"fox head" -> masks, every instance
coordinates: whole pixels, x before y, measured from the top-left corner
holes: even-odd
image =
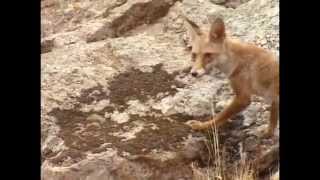
[[[193,22],[186,18],[185,18],[188,26],[189,36],[191,43],[191,55],[192,67],[190,72],[193,77],[199,77],[207,72],[211,68],[214,63],[215,59],[216,59],[222,54],[224,50],[223,46],[226,35],[225,34],[225,26],[223,20],[220,18],[216,18],[210,27],[209,31],[203,31]]]

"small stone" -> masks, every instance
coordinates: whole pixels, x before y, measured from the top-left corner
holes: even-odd
[[[226,3],[226,0],[210,0],[212,3],[217,4],[221,4]]]
[[[128,152],[122,152],[122,155],[125,157],[132,155]]]
[[[94,110],[94,111],[98,112],[102,110],[109,104],[109,100],[104,99],[100,101],[95,105]]]
[[[263,45],[267,44],[267,40],[266,39],[262,39],[260,42],[262,46]]]
[[[106,118],[110,118],[111,116],[111,114],[107,112],[106,111],[104,117]]]
[[[156,97],[159,98],[161,98],[165,95],[161,92],[159,93],[158,93]]]
[[[123,112],[124,113],[118,113],[120,112],[116,111],[111,115],[111,120],[117,122],[119,124],[121,124],[127,122],[129,119],[129,115],[127,113]]]
[[[230,104],[232,100],[231,99],[229,100],[224,100],[220,101],[216,104],[216,108],[215,111],[218,112],[222,111],[224,108]]]
[[[99,128],[102,127],[98,124],[100,123],[95,122],[93,122],[89,124],[88,123],[87,128]]]
[[[105,118],[97,114],[93,114],[87,117],[87,121],[97,121],[101,123],[104,123],[105,122]]]

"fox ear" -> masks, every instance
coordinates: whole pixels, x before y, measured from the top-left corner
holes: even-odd
[[[184,16],[184,18],[186,22],[188,28],[189,36],[192,42],[194,40],[196,36],[200,35],[201,33],[200,27],[195,23]]]
[[[213,41],[222,41],[225,37],[225,26],[223,21],[222,18],[216,18],[214,22],[212,24],[210,30],[210,40]]]

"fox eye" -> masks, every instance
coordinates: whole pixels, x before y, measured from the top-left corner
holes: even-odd
[[[192,53],[191,58],[192,61],[195,61],[196,55],[196,53]]]
[[[206,58],[210,58],[212,55],[212,53],[205,53],[204,56]]]

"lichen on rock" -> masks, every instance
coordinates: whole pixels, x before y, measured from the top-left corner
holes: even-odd
[[[279,0],[252,0],[243,2],[235,8],[229,8],[207,1],[143,0],[83,1],[61,1],[43,0],[41,16],[43,50],[41,56],[41,110],[42,180],[81,179],[93,180],[100,179],[120,180],[127,179],[137,180],[146,179],[182,179],[189,180],[211,168],[215,152],[208,151],[207,144],[213,143],[210,135],[192,131],[184,122],[194,119],[205,120],[213,116],[229,103],[234,95],[225,76],[216,70],[198,79],[191,78],[185,70],[190,64],[190,53],[186,47],[188,39],[180,12],[199,24],[208,25],[213,18],[218,15],[223,17],[226,23],[228,35],[236,37],[244,41],[253,43],[278,53],[279,47]],[[272,158],[263,162],[265,169],[272,169],[277,153],[278,137],[273,140],[261,140],[258,136],[260,131],[265,128],[268,121],[267,106],[258,98],[245,111],[232,118],[226,125],[219,130],[219,143],[224,152],[227,172],[240,162],[243,153],[250,159],[255,160],[260,153]]]

